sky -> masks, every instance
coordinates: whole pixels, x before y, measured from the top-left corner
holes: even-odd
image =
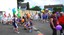
[[[39,7],[43,9],[45,4],[46,5],[51,5],[62,4],[64,5],[64,0],[26,0],[23,2],[29,2],[30,6],[31,9],[33,6],[41,6]]]
[[[9,13],[12,15],[12,10],[13,8],[17,9],[17,0],[0,0],[0,11],[5,11],[7,16],[8,12]]]

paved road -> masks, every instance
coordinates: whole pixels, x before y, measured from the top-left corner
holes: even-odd
[[[31,33],[30,33],[25,30],[22,29],[24,28],[19,26],[19,32],[21,33],[18,34],[14,32],[13,27],[12,25],[4,25],[0,24],[0,35],[35,35],[39,34],[35,31],[34,31]]]
[[[38,32],[34,30],[32,33],[30,33],[25,30],[24,31],[22,26],[19,26],[19,29],[20,33],[18,34],[14,32],[13,27],[12,25],[6,25],[0,24],[0,35],[37,35],[38,33]],[[48,23],[44,23],[41,21],[33,21],[34,25],[35,28],[39,29],[39,31],[45,35],[51,35],[52,34],[52,30],[50,29],[49,22]],[[59,34],[58,33],[58,35],[59,35]]]
[[[45,35],[52,35],[52,31],[50,27],[49,22],[47,22],[43,23],[42,21],[38,20],[39,21],[34,21],[35,26],[34,24],[34,26],[38,29],[39,29],[39,31]],[[59,31],[58,30],[57,35],[59,35]]]

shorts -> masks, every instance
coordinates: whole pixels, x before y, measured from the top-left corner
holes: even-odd
[[[32,28],[32,26],[27,27],[30,28]]]
[[[15,28],[19,28],[18,27],[17,23],[13,23],[13,25]]]

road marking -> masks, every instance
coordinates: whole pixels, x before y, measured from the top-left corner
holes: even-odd
[[[42,35],[44,34],[39,31],[37,31],[38,35]],[[36,30],[37,30],[37,28],[33,26],[33,29]]]

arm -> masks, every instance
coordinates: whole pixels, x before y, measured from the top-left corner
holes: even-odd
[[[57,23],[59,26],[59,21],[57,19]]]
[[[50,20],[53,27],[54,29],[55,27],[53,22],[53,18],[50,19]]]

